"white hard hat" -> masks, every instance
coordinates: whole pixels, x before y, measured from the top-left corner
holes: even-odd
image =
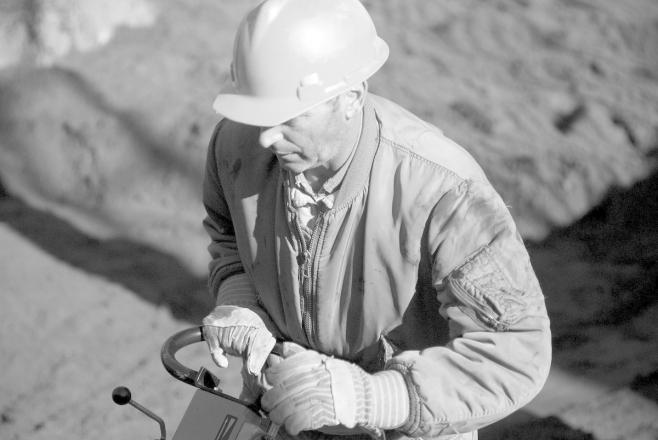
[[[300,115],[314,106],[330,99],[367,79],[383,65],[389,54],[388,45],[378,36],[371,18],[359,0],[266,0],[250,12],[241,22],[235,38],[231,68],[231,83],[221,90],[212,106],[217,112],[232,120],[250,125],[263,126],[274,126]]]

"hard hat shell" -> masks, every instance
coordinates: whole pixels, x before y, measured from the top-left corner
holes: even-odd
[[[388,57],[389,51],[388,45],[377,34],[371,18],[359,0],[264,0],[242,20],[236,34],[231,67],[231,83],[222,89],[212,105],[215,111],[232,120],[250,125],[263,126],[278,125],[303,113],[313,107],[336,96],[368,78],[382,66]]]

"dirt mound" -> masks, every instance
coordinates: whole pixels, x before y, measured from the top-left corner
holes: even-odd
[[[658,5],[647,0],[614,1],[503,1],[417,2],[413,8],[400,0],[388,2],[367,2],[392,50],[389,64],[373,82],[373,88],[392,97],[443,129],[473,152],[509,204],[525,236],[541,240],[553,227],[569,225],[601,201],[611,186],[626,187],[647,176],[651,168],[647,156],[655,153],[658,146],[657,102],[658,84]]]
[[[8,0],[0,4],[0,45],[4,48],[0,55],[0,68],[23,62],[33,62],[39,65],[50,65],[58,58],[74,50],[89,50],[105,44],[110,40],[119,26],[148,26],[154,23],[156,12],[154,6],[147,0],[46,0]]]
[[[658,5],[651,0],[614,1],[560,1],[558,8],[540,1],[444,2],[366,2],[383,37],[391,44],[391,59],[371,81],[372,90],[398,101],[441,128],[473,152],[511,208],[525,237],[541,240],[553,227],[568,225],[601,201],[610,187],[627,187],[650,173],[658,141],[658,79],[656,75]],[[142,242],[171,253],[200,275],[205,269],[204,237],[201,227],[200,187],[206,144],[217,118],[209,108],[215,93],[227,76],[233,32],[241,15],[255,2],[186,2],[161,2],[159,18],[150,29],[124,30],[105,47],[91,52],[73,53],[58,60],[56,68],[37,70],[25,67],[0,73],[0,172],[9,191],[37,207],[47,208],[97,237],[121,237]]]

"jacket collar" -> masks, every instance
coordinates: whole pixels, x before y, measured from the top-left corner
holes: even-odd
[[[372,101],[367,96],[363,108],[363,120],[361,136],[352,160],[346,173],[345,178],[338,192],[334,206],[334,209],[341,209],[343,205],[348,203],[360,192],[364,190],[368,180],[372,166],[375,154],[379,145],[379,124]]]

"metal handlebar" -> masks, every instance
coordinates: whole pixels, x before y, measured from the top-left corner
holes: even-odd
[[[222,392],[219,378],[203,367],[198,371],[187,367],[181,364],[175,357],[176,353],[181,349],[189,345],[200,342],[205,341],[201,327],[193,327],[178,332],[168,338],[163,345],[161,351],[161,360],[166,370],[174,377],[179,380],[195,387],[238,403],[249,408],[260,415],[260,406],[256,403],[246,402]]]
[[[199,377],[199,372],[183,365],[176,359],[175,354],[181,349],[192,344],[204,341],[203,333],[201,327],[193,327],[178,332],[168,338],[163,345],[161,351],[161,360],[166,370],[174,377],[188,384],[195,386],[197,378]]]

